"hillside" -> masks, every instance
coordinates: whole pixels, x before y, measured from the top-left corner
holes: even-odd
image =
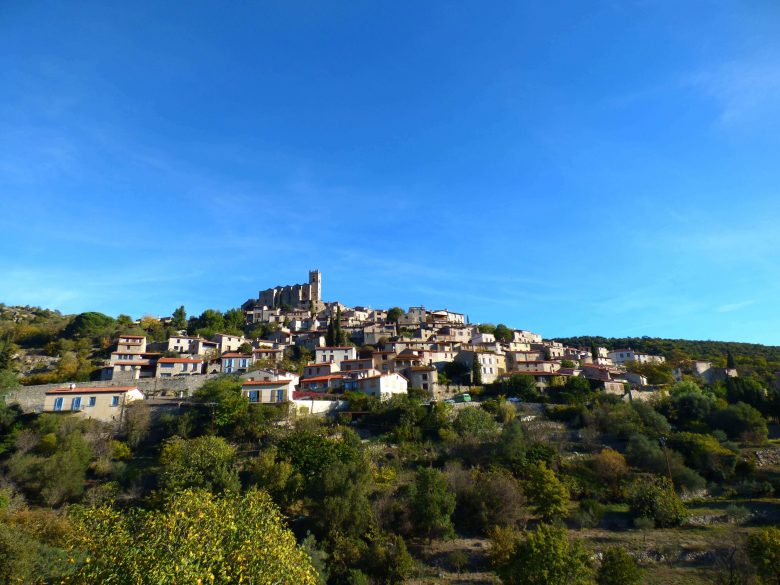
[[[669,362],[675,366],[690,360],[703,360],[710,361],[717,366],[725,366],[729,351],[734,357],[737,367],[742,375],[755,375],[768,382],[773,382],[776,372],[780,371],[780,346],[769,346],[758,344],[705,340],[670,339],[647,337],[610,338],[598,336],[578,336],[552,339],[568,346],[581,347],[590,347],[594,345],[610,349],[631,348],[637,351],[666,357]]]

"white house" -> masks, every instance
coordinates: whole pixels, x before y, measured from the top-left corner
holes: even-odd
[[[389,399],[396,394],[406,394],[408,390],[408,382],[406,378],[396,372],[384,374],[358,379],[356,382],[356,390],[367,395],[376,397],[383,401]]]
[[[355,346],[339,346],[329,347],[318,347],[315,351],[315,361],[318,363],[335,363],[339,365],[345,360],[354,360],[357,356],[357,352]]]

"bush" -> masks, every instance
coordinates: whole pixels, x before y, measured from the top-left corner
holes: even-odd
[[[664,478],[640,478],[633,485],[629,495],[629,506],[631,515],[635,518],[648,518],[652,519],[656,527],[668,527],[679,526],[686,519],[687,513],[683,504],[677,495],[668,479]]]
[[[590,585],[592,581],[592,571],[590,565],[589,555],[578,540],[569,540],[564,528],[542,524],[533,532],[525,533],[523,539],[518,542],[505,563],[499,565],[497,572],[502,581],[506,585]]]
[[[730,438],[737,439],[746,438],[755,443],[763,443],[767,440],[768,432],[766,421],[759,411],[743,402],[728,406],[713,413],[711,422],[713,427],[724,430]]]
[[[641,581],[642,572],[634,558],[622,548],[618,546],[614,546],[606,549],[603,553],[601,563],[596,576],[596,583],[599,585],[638,585]]]
[[[605,506],[595,500],[586,499],[581,501],[577,510],[573,515],[573,519],[579,528],[593,528],[598,526],[606,511]]]
[[[136,508],[122,513],[108,506],[75,510],[73,514],[74,532],[71,539],[76,561],[74,573],[62,582],[83,585],[110,583],[220,583],[246,581],[254,583],[294,583],[302,585],[316,585],[317,579],[308,555],[297,546],[294,536],[284,525],[282,517],[267,494],[253,490],[244,494],[228,493],[222,498],[201,490],[186,490],[173,496],[164,509],[148,511]]]

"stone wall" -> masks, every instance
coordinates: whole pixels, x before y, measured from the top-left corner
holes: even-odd
[[[186,376],[171,378],[146,378],[130,381],[106,381],[84,382],[77,383],[77,387],[137,386],[141,392],[148,396],[164,395],[171,396],[188,396],[208,380],[220,376],[217,374]],[[16,403],[26,412],[42,411],[44,402],[45,392],[57,388],[68,387],[67,383],[24,386],[5,391],[5,403]]]

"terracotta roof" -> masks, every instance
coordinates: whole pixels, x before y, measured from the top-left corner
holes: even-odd
[[[332,374],[328,375],[320,376],[309,378],[305,378],[300,380],[301,384],[310,382],[325,381],[333,379],[342,379],[344,375],[340,374]]]
[[[48,391],[44,393],[48,395],[53,394],[71,394],[76,393],[80,394],[91,393],[123,393],[132,390],[137,390],[137,386],[131,386],[127,387],[98,387],[64,388],[59,388]]]
[[[284,351],[282,349],[268,348],[256,348],[258,349],[253,349],[253,353],[258,353],[269,352],[276,353]]]
[[[242,383],[242,386],[261,386],[280,385],[284,385],[288,384],[293,381],[289,379],[282,379],[274,381],[266,380],[261,381],[249,380]]]
[[[151,361],[147,360],[143,360],[139,361],[117,361],[112,364],[113,365],[138,365],[140,366],[145,365],[149,365]]]
[[[233,352],[234,353],[226,353],[221,355],[221,358],[249,358],[250,356],[246,354]]]
[[[158,363],[201,363],[204,361],[200,359],[188,358],[180,358],[166,357],[158,360]]]
[[[121,339],[125,338],[130,339],[145,339],[145,336],[129,335],[120,335],[119,338]]]

